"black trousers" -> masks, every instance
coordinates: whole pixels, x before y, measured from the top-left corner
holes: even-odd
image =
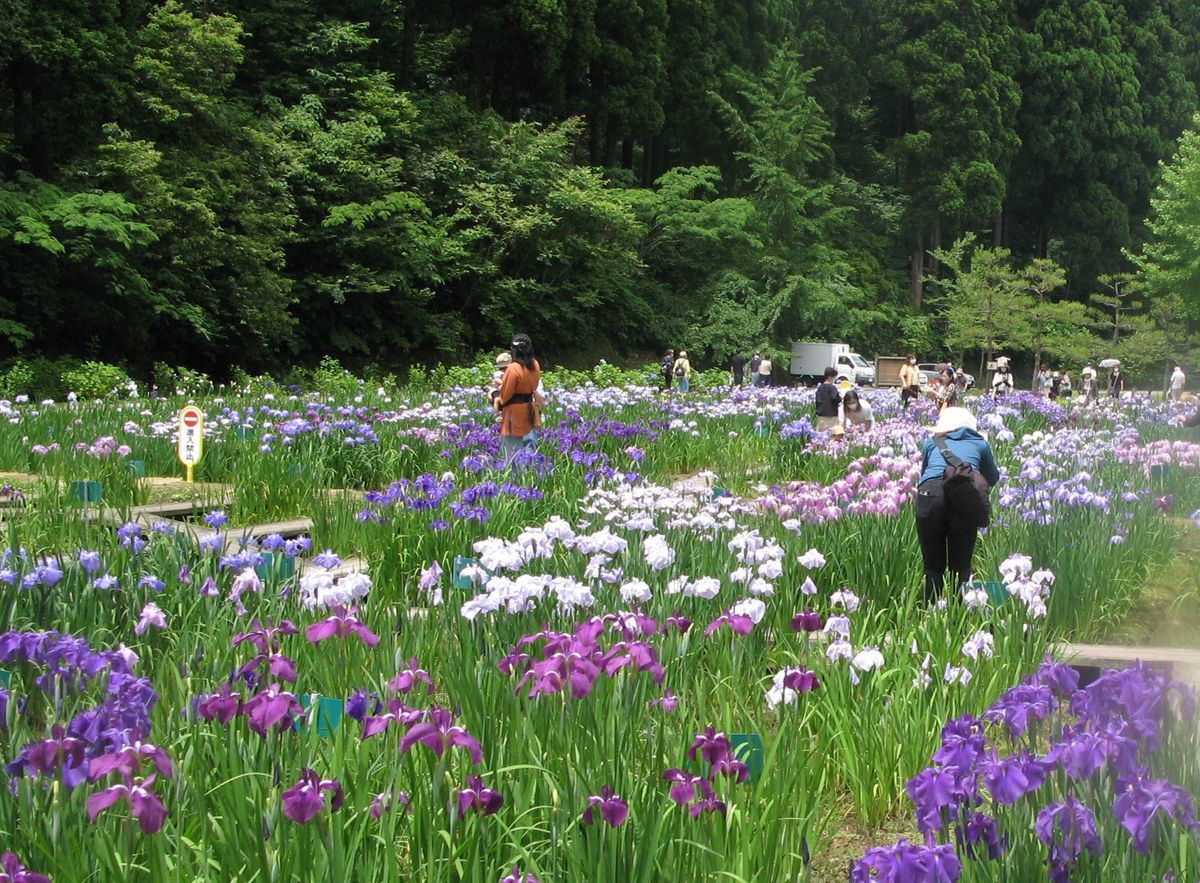
[[[941,480],[936,479],[925,482],[918,487],[916,503],[916,528],[922,552],[926,601],[933,601],[944,592],[946,567],[954,574],[956,587],[970,580],[972,569],[971,565],[978,535],[977,528],[966,526],[946,508]]]

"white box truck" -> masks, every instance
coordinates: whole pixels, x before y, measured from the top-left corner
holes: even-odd
[[[837,372],[839,378],[859,385],[875,385],[875,367],[858,354],[850,351],[849,345],[839,343],[793,342],[790,372],[793,378],[801,382],[811,382],[820,381],[827,367],[833,367]]]

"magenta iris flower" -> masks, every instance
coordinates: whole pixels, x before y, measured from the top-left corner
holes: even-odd
[[[276,625],[269,620],[264,623],[255,618],[249,631],[237,634],[232,641],[232,646],[236,647],[245,642],[251,643],[259,650],[260,654],[268,655],[279,651],[282,645],[281,641],[282,637],[299,633],[299,629],[290,620],[283,620]]]
[[[402,791],[388,791],[375,795],[369,810],[370,815],[378,821],[394,802],[404,807],[406,811],[411,812],[411,799],[409,793]]]
[[[244,703],[243,712],[247,717],[251,729],[263,736],[273,727],[285,729],[293,725],[294,719],[303,716],[303,711],[294,694],[279,689],[279,684],[272,684],[269,689],[260,692]]]
[[[148,743],[134,742],[91,760],[88,769],[88,780],[94,783],[115,771],[119,772],[128,780],[140,771],[143,760],[149,761],[155,768],[158,775],[168,779],[173,778],[173,767],[171,759],[163,748]]]
[[[500,879],[500,883],[541,883],[538,879],[532,872],[524,874],[518,866],[514,866],[509,874]]]
[[[357,607],[347,609],[339,606],[333,606],[334,614],[327,619],[309,626],[305,632],[307,639],[314,645],[331,637],[345,638],[355,634],[369,648],[374,648],[380,639],[372,632],[356,617]]]
[[[483,757],[480,743],[463,728],[454,724],[454,718],[450,711],[444,708],[435,707],[428,711],[428,721],[413,724],[400,742],[400,752],[406,752],[418,743],[426,745],[440,758],[448,747],[460,747],[466,750],[474,764],[482,763]]]
[[[687,756],[691,759],[697,759],[697,755],[711,765],[731,755],[731,744],[725,733],[716,731],[713,727],[706,727],[704,731],[696,735],[694,742],[687,752]]]
[[[702,787],[708,784],[705,778],[680,769],[673,768],[664,772],[663,779],[672,783],[670,790],[670,796],[672,800],[681,805],[688,805],[695,799],[698,787]]]
[[[399,672],[388,684],[390,690],[397,693],[407,693],[413,690],[418,683],[424,683],[427,687],[426,694],[432,694],[436,689],[427,671],[420,667],[420,662],[416,657],[409,659],[407,668]]]
[[[216,720],[223,724],[227,724],[244,710],[240,693],[233,692],[229,684],[224,684],[217,692],[209,695],[197,703],[196,709],[198,714],[206,720]]]
[[[459,791],[457,801],[458,814],[460,818],[465,816],[468,811],[473,809],[484,815],[492,815],[502,807],[504,799],[500,793],[492,789],[485,787],[483,781],[480,777],[472,775],[468,777],[468,786]]]
[[[705,637],[710,636],[719,629],[722,625],[726,625],[737,634],[743,636],[749,635],[753,631],[754,625],[753,620],[746,614],[733,614],[727,609],[723,614],[709,624],[705,630]]]
[[[322,780],[316,772],[310,768],[305,768],[296,784],[282,793],[282,811],[287,818],[299,824],[305,824],[325,809],[325,793],[329,792],[332,796],[329,807],[331,812],[336,812],[342,807],[345,798],[343,788],[337,780]]]
[[[399,700],[389,700],[388,705],[388,712],[382,715],[365,717],[363,721],[363,729],[362,738],[366,739],[383,732],[394,724],[407,727],[420,721],[425,715],[423,710],[410,708]]]
[[[810,607],[805,607],[803,612],[795,614],[791,621],[791,627],[793,631],[815,632],[821,630],[824,626],[824,622],[823,618],[820,614],[815,612]]]
[[[123,799],[129,803],[132,817],[137,821],[145,834],[152,835],[161,829],[167,817],[168,813],[161,799],[150,789],[157,777],[154,773],[144,779],[127,778],[125,783],[112,786],[88,797],[86,808],[90,819],[94,824],[101,813]]]
[[[678,697],[673,694],[669,689],[661,697],[651,700],[649,704],[651,708],[657,707],[662,709],[665,713],[672,713],[678,708]]]
[[[681,611],[675,610],[672,615],[664,620],[663,627],[664,631],[674,629],[681,634],[685,634],[689,631],[693,624],[692,620],[683,615]]]
[[[584,824],[591,825],[595,822],[594,815],[597,809],[601,818],[613,828],[619,827],[626,821],[629,810],[627,802],[620,798],[611,786],[603,786],[600,795],[591,795],[588,800],[588,806],[584,811],[582,819]]]
[[[51,883],[51,877],[30,871],[22,864],[18,856],[11,852],[5,852],[0,859],[0,883]]]

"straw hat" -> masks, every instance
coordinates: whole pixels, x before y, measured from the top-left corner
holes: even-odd
[[[937,423],[931,429],[931,434],[946,434],[964,428],[974,431],[978,431],[978,425],[975,417],[968,409],[961,407],[946,407],[939,414]]]
[[[510,353],[506,352],[502,352],[495,358],[495,363],[497,367],[504,367],[508,365],[512,362],[512,357]]]

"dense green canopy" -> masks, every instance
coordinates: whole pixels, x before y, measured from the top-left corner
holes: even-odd
[[[1070,327],[1111,309],[1100,276],[1130,272],[1133,258],[1153,277],[1128,325],[1139,332],[1179,323],[1172,284],[1195,304],[1195,264],[1184,251],[1188,169],[1168,177],[1149,215],[1161,168],[1199,107],[1200,12],[1185,0],[342,0],[0,0],[0,284],[0,343],[11,355],[102,359],[144,374],[157,361],[223,374],[234,364],[256,371],[333,356],[354,367],[456,359],[525,328],[554,362],[686,345],[701,361],[798,337],[847,339],[864,352],[1021,350],[1074,358],[1090,348]],[[984,295],[979,285],[1002,266],[1016,273],[1038,258],[1066,273],[1038,295],[1006,276],[1004,291]],[[974,304],[1034,305],[1026,318],[983,322],[963,298]],[[1162,336],[1136,350],[1148,361],[1183,355]],[[1185,140],[1181,163],[1194,164],[1195,143]],[[972,269],[970,250],[994,248]],[[942,257],[968,236],[950,268]]]

